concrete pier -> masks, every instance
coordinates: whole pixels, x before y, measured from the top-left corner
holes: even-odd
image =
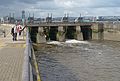
[[[76,26],[76,36],[77,34],[76,39],[79,40],[83,40],[83,38],[80,26]]]
[[[13,43],[12,38],[12,37],[10,33],[10,32],[11,31],[7,32],[7,36],[4,38],[5,37],[0,37],[0,81],[21,81],[22,79],[22,71],[23,67],[22,69],[23,65],[24,53],[25,45],[25,41],[23,41],[21,37],[20,37],[18,41],[14,41]],[[6,29],[9,30],[11,29],[11,26],[7,25],[9,26],[6,26]]]
[[[99,40],[97,41],[107,40],[120,41],[119,34],[120,36],[120,22],[54,22],[48,23],[42,22],[39,24],[28,24],[25,26],[32,28],[33,31],[36,32],[38,31],[35,31],[36,27],[44,27],[49,28],[49,31],[47,33],[49,37],[48,37],[52,42],[52,40],[55,41],[53,40],[57,41],[55,40],[61,41],[65,41],[66,39],[70,39],[85,40]]]
[[[103,23],[99,23],[98,26],[98,40],[102,41],[103,39],[104,41],[104,24]]]
[[[63,27],[64,26],[59,26],[58,29],[57,37],[58,41],[62,42],[65,41],[65,31]]]
[[[46,41],[46,37],[44,33],[43,27],[38,27],[38,31],[37,35],[36,39],[37,37],[37,43],[45,43]]]

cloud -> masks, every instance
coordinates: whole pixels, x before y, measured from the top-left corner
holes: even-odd
[[[0,5],[3,6],[10,5],[14,3],[16,1],[14,0],[2,0],[1,2],[0,0]]]
[[[71,9],[71,5],[74,9],[75,7],[84,8],[91,8],[89,7],[94,8],[107,7],[120,7],[119,3],[120,5],[120,1],[116,0],[118,1],[112,0],[73,0],[75,1],[71,0],[55,0],[56,5],[57,4],[62,7],[70,7]],[[60,4],[58,4],[58,3],[59,3]]]
[[[38,2],[49,2],[54,0],[17,0],[20,2],[30,4],[36,4]]]
[[[80,12],[81,13],[84,15],[94,15],[92,16],[101,15],[119,15],[120,11],[120,0],[4,0],[0,2],[0,8],[1,12],[0,14],[1,16],[5,14],[7,14],[11,12],[12,14],[12,12],[17,13],[18,17],[19,16],[21,15],[21,11],[24,10],[25,10],[27,14],[28,12],[32,13],[35,13],[36,16],[44,16],[48,13],[52,13],[57,16],[63,16],[65,12],[66,13],[70,13],[70,15],[75,16],[79,16]]]

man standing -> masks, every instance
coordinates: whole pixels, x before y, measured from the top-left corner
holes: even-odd
[[[14,40],[17,41],[17,25],[15,25],[14,30]]]
[[[17,41],[17,25],[16,25],[11,29],[11,33],[13,37],[13,41]]]
[[[12,38],[13,36],[12,40],[14,41],[14,27],[12,27],[11,32]]]

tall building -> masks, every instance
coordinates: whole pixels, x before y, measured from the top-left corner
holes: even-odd
[[[22,19],[25,19],[25,11],[23,9],[22,14]]]
[[[22,14],[22,23],[24,26],[25,22],[25,11],[23,9]]]

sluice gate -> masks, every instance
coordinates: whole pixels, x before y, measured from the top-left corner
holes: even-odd
[[[81,31],[83,36],[83,40],[91,40],[92,38],[92,30],[90,26],[81,26]]]
[[[84,40],[113,40],[120,41],[117,36],[119,36],[120,35],[119,30],[117,30],[113,28],[111,28],[111,29],[107,27],[106,23],[83,23],[85,22],[79,23],[57,23],[53,22],[55,23],[49,23],[33,24],[27,25],[25,26],[29,27],[29,29],[31,36],[32,41],[36,43],[45,43],[47,41],[59,41],[63,42],[68,39]],[[108,34],[109,32],[109,36]],[[115,39],[116,38],[118,39]]]
[[[55,41],[57,41],[57,37],[58,27],[50,27],[49,34],[48,32],[49,36],[49,39]]]
[[[76,27],[74,26],[70,26],[66,27],[66,34],[65,38],[68,39],[76,39]]]
[[[81,26],[83,27],[78,26],[81,28],[76,28],[75,26],[61,27],[53,26],[49,26],[51,27],[31,27],[30,30],[31,38],[33,42],[38,43],[42,43],[46,41],[62,41],[63,42],[68,39],[84,40],[90,40],[92,36],[91,35],[91,31],[90,30],[91,26],[88,26],[90,27],[86,26]],[[86,27],[88,27],[87,29]],[[77,30],[78,29],[80,30]]]

